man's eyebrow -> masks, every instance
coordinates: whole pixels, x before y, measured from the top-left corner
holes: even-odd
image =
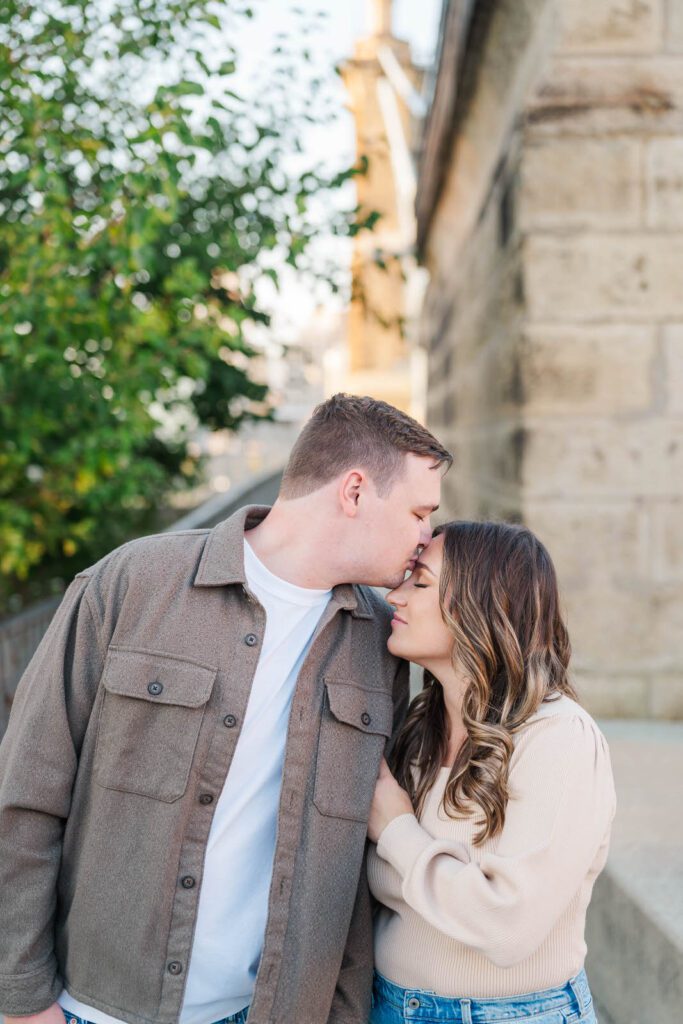
[[[424,569],[430,572],[432,576],[436,577],[436,575],[430,567],[424,563],[418,560],[414,564],[414,569]]]

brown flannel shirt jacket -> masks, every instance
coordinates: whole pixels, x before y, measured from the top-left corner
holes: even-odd
[[[145,537],[127,543],[75,577],[18,687],[0,754],[0,1012],[25,1016],[50,1006],[65,984],[74,997],[132,1024],[175,1024],[181,1010],[211,819],[239,738],[265,626],[265,611],[246,589],[242,534],[266,515],[269,508],[252,505],[212,528]],[[370,587],[335,586],[297,681],[289,721],[266,932],[248,1024],[365,1024],[369,1012],[372,966],[371,904],[363,867],[367,820],[381,755],[403,717],[408,699],[408,667],[386,651],[390,609]]]

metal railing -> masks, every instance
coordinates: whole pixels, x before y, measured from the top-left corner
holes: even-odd
[[[13,696],[20,679],[37,648],[61,600],[61,594],[41,601],[0,622],[0,739],[6,728]],[[163,532],[174,532],[179,530],[211,528],[243,506],[249,504],[272,504],[277,495],[282,474],[282,469],[263,474],[210,499],[171,525]]]

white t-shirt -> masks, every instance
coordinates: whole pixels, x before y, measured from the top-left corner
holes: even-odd
[[[244,1008],[251,1001],[264,937],[275,847],[277,818],[289,715],[296,681],[316,627],[332,591],[298,587],[270,573],[244,539],[245,569],[248,587],[267,612],[265,633],[239,740],[214,815],[207,844],[195,932],[179,1024],[211,1024]],[[96,1024],[123,1024],[115,1018],[75,999],[64,988],[57,1002],[65,1009]]]

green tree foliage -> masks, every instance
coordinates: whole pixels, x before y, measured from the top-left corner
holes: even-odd
[[[255,105],[231,86],[238,58],[230,45],[231,29],[253,13],[239,0],[0,0],[0,602],[36,596],[128,537],[155,526],[155,513],[169,491],[196,483],[200,466],[188,452],[189,430],[195,426],[236,429],[244,419],[270,415],[266,390],[250,376],[249,324],[268,322],[254,292],[262,274],[278,280],[270,254],[305,268],[309,243],[320,225],[309,217],[310,205],[340,188],[351,172],[330,176],[296,165],[301,127],[316,118],[314,98],[322,83],[313,79],[307,104],[294,110],[294,80],[306,64],[279,40],[262,94]],[[357,232],[352,213],[330,213],[327,230]]]

